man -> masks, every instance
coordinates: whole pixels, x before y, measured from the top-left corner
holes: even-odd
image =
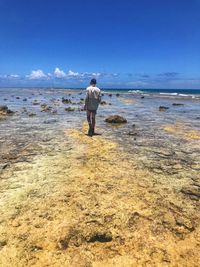
[[[88,134],[88,135],[92,137],[94,135],[95,125],[95,120],[96,112],[101,101],[101,92],[99,88],[97,87],[96,86],[97,82],[96,79],[92,79],[90,83],[90,86],[86,89],[85,108],[86,112],[87,110],[87,119],[89,127]]]

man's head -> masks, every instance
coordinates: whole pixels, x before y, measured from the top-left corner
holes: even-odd
[[[91,85],[95,86],[97,83],[96,79],[92,78],[94,79],[91,79],[90,84]]]

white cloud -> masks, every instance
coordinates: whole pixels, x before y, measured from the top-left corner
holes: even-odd
[[[47,78],[47,76],[43,71],[39,69],[40,70],[35,70],[31,71],[31,74],[26,76],[27,77],[31,80],[34,80]]]
[[[9,80],[16,79],[20,78],[20,76],[16,74],[6,74],[4,75],[0,75],[1,80],[2,79]]]
[[[16,74],[12,74],[11,73],[10,78],[19,78],[20,76]]]
[[[56,66],[54,73],[55,77],[58,78],[65,78],[67,76],[65,72],[62,70],[61,70],[57,67]]]
[[[68,76],[70,76],[77,77],[81,75],[77,72],[74,72],[71,70],[68,71]]]

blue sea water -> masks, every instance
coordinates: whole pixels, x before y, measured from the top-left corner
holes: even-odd
[[[126,93],[143,94],[160,94],[177,95],[184,95],[182,96],[191,95],[200,95],[200,89],[125,89],[121,88],[123,89],[103,89],[104,91],[115,92]]]

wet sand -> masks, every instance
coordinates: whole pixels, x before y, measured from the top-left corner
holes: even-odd
[[[87,129],[84,112],[79,112],[76,104],[76,112],[54,114],[50,111],[43,113],[37,111],[38,105],[33,106],[36,116],[30,117],[18,106],[17,113],[0,121],[2,127],[0,137],[1,144],[0,179],[0,206],[1,210],[0,227],[0,266],[82,266],[86,267],[113,266],[199,266],[200,248],[200,215],[199,211],[200,187],[200,136],[198,120],[190,120],[183,111],[188,108],[186,102],[180,117],[161,112],[147,108],[151,112],[151,117],[145,114],[146,103],[141,111],[142,101],[151,101],[135,98],[130,100],[123,96],[110,98],[106,95],[105,100],[113,105],[101,106],[97,118],[97,132],[101,134],[91,138],[86,135]],[[119,114],[128,118],[128,124],[117,127],[104,123],[105,116],[110,112]],[[55,107],[64,109],[64,105],[58,101]],[[131,110],[137,107],[133,117]],[[117,101],[122,105],[116,105]]]

